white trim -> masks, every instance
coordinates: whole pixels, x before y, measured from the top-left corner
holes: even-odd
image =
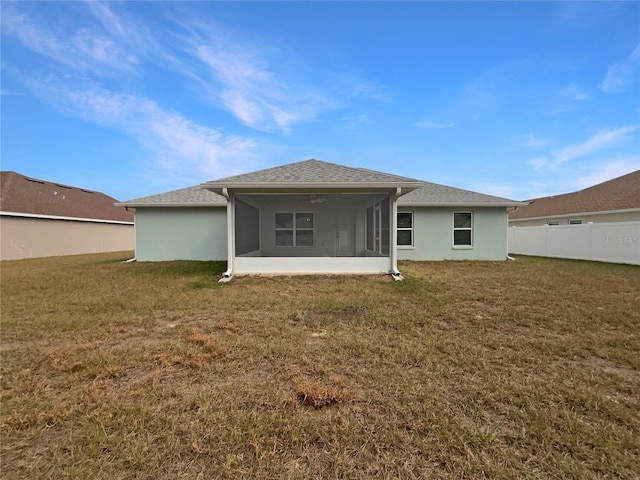
[[[285,191],[289,191],[297,189],[305,190],[314,189],[339,190],[353,190],[357,191],[375,189],[394,189],[401,187],[406,194],[425,185],[420,181],[413,182],[409,181],[375,181],[371,182],[367,181],[355,182],[325,182],[323,181],[313,182],[229,182],[213,181],[200,184],[203,188],[216,192],[224,188],[235,191],[256,189],[261,190],[272,191],[280,189]]]
[[[457,211],[453,212],[452,219],[452,245],[453,249],[473,249],[474,245],[474,211]],[[461,244],[459,245],[455,244],[455,231],[470,231],[470,244]],[[470,214],[470,227],[455,227],[455,214]]]
[[[493,202],[489,201],[485,202],[478,201],[470,202],[446,202],[448,201],[416,202],[404,201],[400,200],[397,205],[401,208],[424,207],[454,207],[458,208],[465,207],[512,207],[525,206],[529,204],[528,202],[519,202],[515,201],[509,202]]]
[[[514,218],[509,218],[509,222],[519,222],[537,220],[545,219],[566,218],[571,217],[575,218],[578,216],[591,216],[602,215],[619,214],[640,212],[640,208],[630,208],[632,209],[609,210],[605,211],[583,212],[578,212],[563,214],[553,215],[553,214],[541,216],[534,217]]]
[[[413,210],[411,211],[397,211],[396,216],[396,248],[403,250],[410,250],[415,249],[415,214]],[[397,215],[402,214],[407,214],[407,213],[411,215],[411,228],[400,228],[397,224]],[[411,231],[411,245],[400,245],[397,241],[397,233],[400,231]]]
[[[124,202],[113,203],[116,206],[127,207],[131,208],[156,207],[183,207],[187,208],[196,207],[216,207],[221,208],[226,207],[226,203],[218,202],[214,203],[202,202],[195,202],[191,203],[187,202],[158,202],[146,203]]]
[[[49,215],[34,214],[14,212],[10,212],[0,211],[0,215],[7,216],[17,217],[34,218],[55,220],[74,221],[82,222],[99,223],[117,224],[128,225],[134,225],[134,222],[119,221],[102,219],[95,219],[76,217],[57,216]]]
[[[234,262],[234,274],[264,274],[268,275],[279,274],[289,275],[294,274],[379,274],[391,272],[392,260],[388,257],[235,257]]]

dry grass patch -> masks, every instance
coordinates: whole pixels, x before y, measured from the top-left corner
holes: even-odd
[[[636,479],[640,468],[640,269],[628,266],[522,257],[515,262],[407,262],[400,266],[407,280],[397,283],[384,276],[240,277],[225,285],[215,281],[227,266],[219,262],[121,263],[130,253],[2,262],[1,386],[0,439],[3,478],[145,478],[162,479],[225,478],[518,478]]]

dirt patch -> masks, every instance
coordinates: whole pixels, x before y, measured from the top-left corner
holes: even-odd
[[[628,366],[621,365],[606,359],[594,356],[593,356],[579,362],[590,369],[599,370],[605,373],[615,375],[626,380],[640,380],[640,372],[639,372]]]

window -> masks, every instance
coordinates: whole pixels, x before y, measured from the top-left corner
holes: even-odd
[[[397,246],[413,246],[413,212],[399,212],[397,215]]]
[[[552,226],[559,226],[560,224],[560,222],[558,221],[549,221],[547,225]]]
[[[465,246],[469,247],[472,246],[472,212],[457,212],[452,215],[454,215],[453,242],[454,246],[464,247]]]
[[[571,225],[578,225],[582,224],[582,220],[580,219],[573,219],[569,221],[570,226]]]
[[[275,213],[275,247],[312,247],[314,244],[314,226],[313,213],[286,212],[288,213]]]

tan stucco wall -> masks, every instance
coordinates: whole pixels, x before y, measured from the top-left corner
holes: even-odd
[[[100,223],[55,219],[29,218],[9,216],[2,215],[0,219],[0,260],[10,260],[28,258],[130,250],[134,250],[135,238],[133,225]]]
[[[550,221],[559,221],[559,225],[568,225],[571,220],[582,220],[583,225],[590,222],[595,223],[628,222],[633,221],[640,221],[640,211],[636,211],[634,212],[627,212],[615,213],[615,212],[600,214],[575,214],[570,216],[552,217],[539,218],[529,220],[525,219],[521,220],[509,220],[509,226],[523,227],[530,226],[541,226],[546,224]]]

